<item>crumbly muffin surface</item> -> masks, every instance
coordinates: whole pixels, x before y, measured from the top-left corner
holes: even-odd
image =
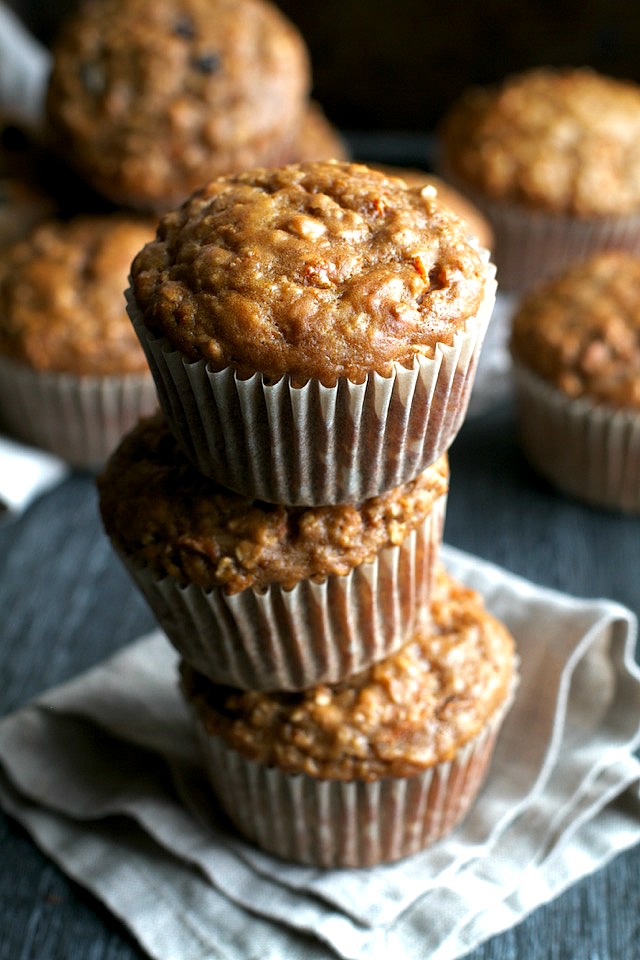
[[[480,596],[439,571],[432,609],[433,625],[418,632],[400,651],[337,685],[321,685],[296,693],[241,691],[216,685],[183,664],[182,679],[184,692],[211,734],[223,736],[228,745],[254,760],[294,773],[304,773],[321,778],[373,780],[389,776],[409,776],[435,764],[453,758],[462,745],[477,735],[508,694],[514,672],[514,641],[507,628],[485,610]]]
[[[80,374],[102,375],[148,371],[147,362],[126,311],[124,294],[131,258],[154,233],[154,222],[119,215],[83,216],[70,221],[54,220],[39,225],[27,238],[16,243],[3,253],[3,269],[0,278],[0,353],[35,369]]]
[[[211,177],[261,163],[281,162],[289,151],[305,107],[310,81],[308,54],[300,34],[273,4],[259,0],[153,0],[93,0],[67,20],[53,49],[53,67],[47,97],[48,118],[63,151],[94,187],[119,204],[156,211],[171,209]]]
[[[380,549],[400,543],[429,514],[436,499],[448,491],[448,463],[446,455],[411,482],[361,504],[306,508],[265,504],[227,491],[195,470],[181,450],[161,416],[141,421],[113,454],[98,481],[102,517],[106,532],[124,553],[151,568],[158,576],[170,575],[183,585],[193,583],[205,589],[221,586],[229,595],[250,587],[261,589],[275,582],[288,589],[304,578],[320,581],[331,575],[345,575],[354,567],[372,558]]]
[[[259,169],[211,182],[180,209],[162,218],[157,237],[135,260],[131,272],[135,297],[149,330],[166,338],[190,360],[205,358],[215,370],[236,364],[241,376],[257,371],[273,379],[289,373],[296,382],[315,377],[330,386],[342,375],[361,382],[372,369],[388,376],[394,361],[410,365],[415,354],[433,356],[437,343],[449,343],[475,314],[484,292],[486,270],[480,254],[466,239],[464,225],[438,201],[433,190],[409,189],[403,181],[352,163],[310,162],[271,169]]]
[[[562,69],[540,68],[509,76],[500,86],[470,89],[454,104],[442,122],[441,135],[444,161],[462,180],[494,199],[515,202],[530,208],[580,216],[624,215],[640,210],[640,86],[608,77],[587,69]]]
[[[617,407],[640,408],[640,257],[622,252],[600,253],[575,265],[558,277],[538,287],[522,302],[513,319],[511,350],[515,358],[571,397],[586,396],[594,400]]]

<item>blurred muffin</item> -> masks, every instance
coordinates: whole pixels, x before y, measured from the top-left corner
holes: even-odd
[[[0,279],[0,421],[19,439],[52,452],[80,467],[98,466],[137,419],[158,409],[154,383],[125,309],[124,289],[132,256],[153,234],[153,223],[116,215],[49,221],[35,228],[29,237],[6,249]]]
[[[101,512],[105,530],[173,645],[195,668],[220,683],[257,689],[295,689],[340,679],[397,649],[428,614],[434,566],[441,540],[448,484],[448,464],[445,456],[410,483],[361,504],[311,508],[279,506],[253,501],[222,488],[193,468],[161,416],[141,422],[121,443],[98,480]]]
[[[300,162],[318,160],[349,160],[349,153],[348,146],[337,128],[328,120],[321,107],[316,101],[309,100],[290,158],[291,162]]]
[[[486,218],[466,197],[437,175],[417,169],[374,164],[373,167],[380,170],[390,176],[396,176],[401,178],[411,187],[421,187],[433,186],[437,192],[439,199],[467,224],[469,235],[477,240],[480,246],[491,251],[493,244],[493,233],[490,224]]]
[[[499,86],[467,90],[445,115],[440,130],[442,172],[445,178],[469,196],[491,222],[496,236],[495,256],[501,288],[522,291],[535,282],[600,249],[621,248],[640,251],[640,86],[608,77],[586,68],[555,69],[542,67],[507,77]]]
[[[640,255],[614,251],[600,253],[567,269],[563,274],[539,286],[524,299],[514,317],[511,341],[522,443],[529,460],[548,479],[566,493],[596,505],[633,512],[640,512]]]
[[[487,254],[466,241],[466,226],[432,195],[358,164],[320,162],[253,171],[213,181],[160,223],[156,239],[133,262],[129,309],[158,385],[160,399],[171,426],[197,467],[230,489],[268,501],[293,504],[356,503],[412,479],[448,449],[465,414],[478,356],[495,297],[494,271]]]
[[[337,685],[322,684],[298,693],[242,691],[216,685],[182,664],[182,689],[195,714],[206,769],[216,798],[241,833],[264,849],[283,858],[322,867],[362,867],[411,855],[447,834],[459,823],[476,797],[489,765],[494,743],[516,685],[514,642],[507,628],[486,611],[479,595],[440,572],[432,607],[433,627],[418,630],[400,651]]]
[[[277,8],[266,0],[92,0],[67,19],[53,48],[53,65],[47,96],[47,117],[60,150],[92,186],[118,205],[157,212],[174,207],[209,178],[255,165],[283,162],[291,153],[306,106],[310,81],[308,54],[301,36]]]

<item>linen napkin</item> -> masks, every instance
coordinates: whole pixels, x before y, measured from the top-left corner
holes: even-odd
[[[159,630],[137,641],[110,660],[73,681],[51,691],[0,722],[0,802],[64,870],[104,902],[155,960],[273,960],[287,958],[382,960],[394,955],[405,960],[450,960],[523,918],[526,914],[640,839],[640,762],[632,755],[640,742],[640,672],[635,663],[636,617],[626,608],[611,601],[577,599],[536,586],[488,563],[443,545],[442,557],[452,574],[483,593],[487,605],[515,634],[520,659],[521,685],[501,733],[488,780],[473,810],[455,832],[433,847],[398,863],[362,870],[323,871],[284,863],[258,851],[235,835],[212,800],[200,768],[190,717],[177,689],[175,653]]]
[[[69,467],[54,456],[44,451],[19,443],[0,434],[0,518],[18,515],[23,510],[38,496],[62,480],[68,473]]]

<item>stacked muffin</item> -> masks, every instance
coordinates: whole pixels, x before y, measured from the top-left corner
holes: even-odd
[[[401,180],[356,164],[316,162],[257,169],[213,180],[161,221],[155,239],[133,261],[128,309],[156,381],[163,415],[140,423],[123,441],[98,481],[104,528],[183,659],[182,689],[194,709],[211,783],[223,807],[244,835],[280,856],[323,866],[367,865],[412,854],[451,829],[467,809],[480,784],[514,684],[514,644],[506,628],[486,613],[478,596],[451,581],[438,562],[448,485],[447,451],[464,417],[478,355],[495,297],[494,270],[486,254],[466,239],[466,227],[440,203],[433,188],[410,188]]]

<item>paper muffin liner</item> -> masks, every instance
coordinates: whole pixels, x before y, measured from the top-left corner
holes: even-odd
[[[382,779],[372,781],[319,779],[303,773],[292,774],[245,757],[218,735],[211,735],[200,717],[195,719],[204,767],[214,794],[229,819],[243,836],[266,851],[283,859],[323,868],[366,867],[403,858],[418,852],[448,834],[463,818],[476,798],[488,771],[498,733],[512,700],[517,680],[513,680],[508,698],[494,713],[477,736],[462,746],[452,760],[439,763],[414,776]]]
[[[184,587],[170,576],[159,578],[147,567],[119,551],[122,560],[172,644],[192,667],[219,684],[254,690],[299,690],[320,683],[336,683],[400,648],[421,623],[429,623],[429,608],[447,501],[445,493],[436,500],[430,513],[399,545],[382,549],[371,561],[360,564],[344,575],[331,575],[319,584],[306,579],[288,590],[274,583],[264,593],[250,588],[229,596],[221,589],[205,590],[193,584]]]
[[[98,377],[36,370],[0,356],[0,427],[5,427],[19,440],[50,452],[78,468],[95,469],[101,467],[122,438],[137,422],[140,417],[150,415],[159,409],[154,380],[148,372]]]
[[[492,225],[495,237],[492,255],[497,267],[497,275],[501,290],[522,293],[545,278],[558,274],[573,262],[585,259],[593,253],[608,250],[624,250],[640,253],[640,214],[623,216],[577,217],[532,210],[487,197],[463,182],[449,169],[443,169],[443,177],[478,207]]]
[[[485,252],[487,273],[484,299],[476,316],[468,320],[465,331],[456,335],[452,345],[438,344],[433,360],[418,356],[410,369],[396,363],[388,378],[372,372],[361,385],[342,377],[334,387],[326,387],[314,378],[301,387],[293,387],[288,376],[272,384],[259,374],[241,380],[232,366],[214,373],[204,360],[189,363],[163,338],[150,334],[128,290],[128,310],[157,385],[160,402],[172,430],[197,469],[233,491],[270,502],[294,505],[329,505],[344,502],[358,502],[380,494],[414,478],[449,448],[465,417],[479,354],[495,301],[495,268]]]
[[[640,411],[621,409],[594,403],[584,398],[572,398],[515,362],[514,370],[520,437],[523,450],[535,469],[564,493],[594,505],[631,513],[640,513]]]

